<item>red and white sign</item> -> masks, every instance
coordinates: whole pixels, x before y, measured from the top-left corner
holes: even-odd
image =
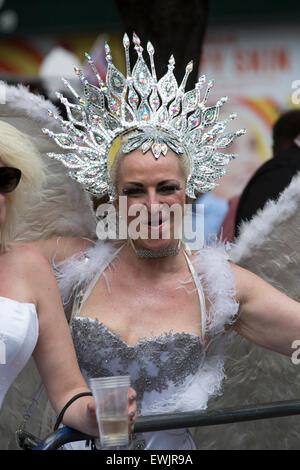
[[[231,124],[231,129],[247,128],[247,134],[237,140],[230,152],[239,153],[239,158],[233,161],[229,166],[230,172],[222,179],[220,187],[215,191],[218,195],[228,198],[240,193],[255,169],[272,156],[272,143],[271,138],[272,126],[282,112],[300,105],[300,37],[295,27],[281,25],[270,27],[253,27],[215,28],[208,31],[203,49],[203,54],[200,66],[200,74],[205,74],[208,79],[214,78],[215,84],[210,97],[211,103],[215,102],[220,96],[229,95],[229,100],[222,110],[224,118],[232,112],[237,112],[239,118]]]

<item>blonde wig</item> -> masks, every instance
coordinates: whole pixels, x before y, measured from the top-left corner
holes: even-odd
[[[3,121],[0,121],[0,160],[4,165],[17,168],[21,170],[22,176],[18,187],[12,192],[7,194],[6,211],[6,217],[4,222],[0,229],[0,252],[7,251],[10,243],[14,240],[17,222],[19,217],[21,217],[24,204],[28,203],[31,194],[38,193],[41,189],[44,177],[44,172],[42,159],[37,149],[27,136],[11,125]]]

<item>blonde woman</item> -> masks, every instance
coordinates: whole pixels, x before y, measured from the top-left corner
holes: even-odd
[[[0,122],[0,224],[1,244],[0,267],[0,337],[2,356],[0,367],[0,408],[9,387],[32,355],[45,385],[50,402],[57,414],[69,403],[63,418],[64,424],[96,437],[98,432],[94,403],[89,390],[79,370],[68,325],[64,314],[56,281],[47,260],[32,247],[15,245],[11,247],[10,243],[13,239],[18,216],[22,218],[22,208],[30,193],[40,190],[43,180],[43,168],[39,154],[28,138],[12,126],[4,122]],[[130,400],[129,413],[135,411],[134,400]],[[134,396],[135,391],[131,390],[130,396]],[[132,420],[128,426],[132,430]],[[76,396],[76,400],[69,402]]]

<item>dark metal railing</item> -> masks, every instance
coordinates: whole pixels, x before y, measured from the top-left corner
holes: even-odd
[[[300,415],[300,400],[293,400],[289,401],[284,401],[245,406],[235,409],[218,409],[212,410],[184,412],[171,414],[163,414],[147,416],[141,416],[137,418],[134,429],[135,433],[157,431],[171,429],[186,428],[202,426],[208,426],[222,424],[274,418],[296,415]],[[93,438],[68,427],[64,427],[52,433],[48,436],[33,449],[38,450],[54,450],[69,442],[90,440]]]

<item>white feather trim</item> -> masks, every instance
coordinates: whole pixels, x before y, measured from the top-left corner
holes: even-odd
[[[97,243],[86,251],[75,255],[58,264],[53,263],[53,267],[59,287],[64,305],[67,305],[75,289],[79,283],[89,283],[97,274],[101,275],[114,259],[118,251],[114,243],[99,241]]]
[[[238,310],[238,304],[235,299],[236,292],[235,279],[232,271],[228,262],[228,254],[224,245],[220,243],[216,245],[212,245],[199,251],[197,256],[193,262],[204,289],[206,296],[210,303],[209,320],[208,318],[207,329],[211,337],[224,332],[224,326],[231,324]]]

